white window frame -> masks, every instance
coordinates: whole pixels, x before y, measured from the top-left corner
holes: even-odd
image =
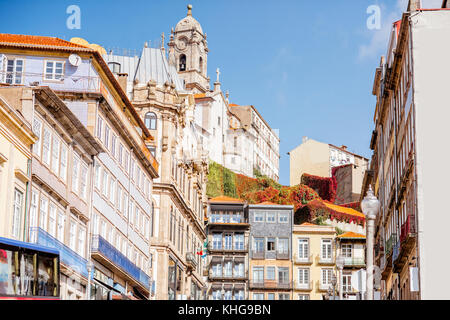
[[[24,70],[25,60],[20,58],[7,58],[6,61],[6,71],[4,81],[6,83],[13,84],[23,84],[23,76]],[[8,70],[9,66],[9,61],[13,61],[12,70]],[[18,66],[18,61],[21,61],[21,66]],[[8,81],[8,77],[11,77],[11,81]],[[20,69],[22,70],[17,71],[18,67],[22,68]],[[20,78],[20,81],[17,81],[18,78]]]
[[[64,80],[65,72],[65,61],[57,60],[44,60],[44,72],[43,81],[62,81]],[[56,71],[60,69],[62,73],[57,73]],[[49,62],[53,65],[50,67],[48,66]],[[62,66],[57,68],[57,64],[62,64],[60,65]],[[48,72],[49,67],[50,68],[51,68],[51,72]]]

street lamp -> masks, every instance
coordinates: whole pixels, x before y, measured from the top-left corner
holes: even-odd
[[[343,270],[344,262],[344,258],[341,254],[337,257],[336,261],[336,265],[339,271],[339,300],[343,300]]]
[[[373,291],[374,277],[373,271],[374,265],[374,238],[375,220],[379,211],[380,207],[380,203],[373,193],[371,185],[369,185],[369,189],[366,196],[361,203],[361,208],[366,217],[367,223],[367,235],[366,239],[367,243],[367,279],[366,284],[367,300],[373,300],[374,295]]]
[[[86,265],[88,273],[88,277],[87,294],[87,299],[90,300],[91,300],[91,273],[94,267],[94,264],[89,260]]]
[[[334,273],[331,280],[331,282],[333,286],[333,300],[335,300],[336,296],[336,291],[335,286],[336,288],[337,279]]]

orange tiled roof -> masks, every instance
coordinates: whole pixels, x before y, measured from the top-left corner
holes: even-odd
[[[194,98],[203,98],[207,95],[204,93],[200,93],[202,94],[194,94]]]
[[[240,199],[233,198],[226,196],[220,196],[210,199],[210,202],[221,203],[228,203],[226,202],[235,203],[244,203],[244,201]]]
[[[316,225],[308,222],[304,222],[304,223],[299,226],[318,226]]]
[[[339,212],[351,215],[365,218],[365,215],[362,213],[358,211],[351,208],[344,207],[336,205],[326,201],[323,201],[323,204],[327,207],[337,212]]]
[[[235,107],[239,106],[239,105],[231,103],[228,105],[231,107]]]
[[[338,238],[359,238],[364,239],[367,237],[364,235],[352,232],[347,232],[343,234],[338,236]]]
[[[269,201],[265,201],[265,202],[260,203],[257,205],[280,205]]]
[[[22,44],[29,45],[50,46],[65,47],[78,48],[82,48],[86,49],[88,47],[74,43],[54,37],[41,36],[25,35],[21,35],[0,33],[0,43]]]

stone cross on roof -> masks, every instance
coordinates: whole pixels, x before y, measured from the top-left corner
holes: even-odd
[[[220,74],[220,70],[218,67],[216,71],[217,77],[217,81],[215,82],[219,83],[220,81],[219,80],[220,76],[221,72]]]

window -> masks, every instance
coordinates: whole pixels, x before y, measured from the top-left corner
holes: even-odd
[[[80,184],[80,194],[81,198],[87,200],[87,192],[88,174],[88,169],[86,165],[84,164],[81,165]]]
[[[15,189],[14,192],[13,216],[12,233],[13,237],[17,239],[19,239],[20,235],[21,223],[22,214],[23,198],[23,193],[17,189]]]
[[[354,292],[353,291],[351,281],[351,274],[344,274],[342,280],[343,278],[343,292],[348,293]]]
[[[118,160],[121,165],[123,164],[123,160],[124,148],[122,144],[120,142],[119,145],[119,151]]]
[[[113,74],[114,73],[120,73],[121,71],[121,67],[120,63],[116,62],[109,62],[108,65],[109,67]]]
[[[285,284],[289,282],[289,268],[285,267],[278,267],[278,282],[284,284]]]
[[[109,200],[113,203],[114,203],[115,191],[115,186],[116,182],[114,178],[111,177],[109,181]]]
[[[146,113],[144,118],[145,126],[150,130],[156,130],[157,128],[157,118],[156,114],[152,112],[147,112],[149,113]]]
[[[114,158],[116,157],[116,146],[117,136],[112,133],[111,136],[111,153]]]
[[[264,267],[253,267],[253,279],[254,283],[263,283],[264,281]]]
[[[182,54],[181,56],[180,54],[179,63],[179,71],[186,71],[186,55]]]
[[[278,253],[287,254],[289,251],[289,239],[287,238],[279,238],[278,241],[277,245]]]
[[[264,300],[264,294],[262,293],[254,293],[253,296],[253,300]]]
[[[327,286],[331,285],[331,281],[333,274],[333,269],[329,268],[325,268],[321,269],[321,283],[323,286]]]
[[[120,187],[119,182],[117,182],[117,191],[116,204],[116,208],[117,208],[119,212],[122,212],[123,210],[122,205],[122,201],[123,193],[122,195],[123,190],[121,186]]]
[[[73,250],[75,251],[76,249],[76,223],[72,221],[70,222],[69,237],[69,247]]]
[[[79,180],[79,167],[80,161],[79,157],[74,154],[73,157],[72,179],[72,191],[76,194],[78,194]]]
[[[19,59],[7,59],[7,70],[5,82],[9,84],[22,84],[24,61],[25,60]]]
[[[268,238],[267,241],[267,251],[270,252],[274,252],[275,250],[275,238]]]
[[[263,222],[264,220],[264,212],[255,212],[254,217],[254,222]]]
[[[95,169],[95,187],[99,189],[100,191],[101,187],[101,173],[102,169],[100,165],[97,163],[96,162]]]
[[[224,239],[225,240],[224,243],[224,249],[227,250],[231,250],[232,248],[232,234],[225,234]]]
[[[298,282],[300,286],[307,286],[309,281],[309,269],[305,268],[299,268],[298,271]]]
[[[352,244],[342,244],[341,247],[341,253],[343,257],[347,258],[351,258],[352,256]]]
[[[298,258],[301,259],[308,259],[309,253],[309,240],[307,239],[298,239]]]
[[[44,78],[47,80],[62,80],[64,75],[64,62],[60,61],[46,61],[45,67]]]
[[[290,296],[289,294],[281,293],[278,295],[279,300],[290,300]]]
[[[321,259],[324,260],[331,260],[332,258],[332,240],[330,239],[322,239],[321,242]]]
[[[109,149],[110,149],[109,141],[110,133],[111,130],[109,126],[106,123],[105,127],[104,138],[103,142],[104,140],[104,144],[108,150]]]
[[[103,119],[99,116],[98,115],[97,124],[97,139],[98,137],[101,141],[102,139],[102,135]]]
[[[31,203],[30,212],[30,228],[35,228],[39,225],[37,223],[38,215],[37,209],[38,207],[38,201],[39,195],[36,191],[32,191]],[[31,240],[31,242],[35,242],[37,239],[35,238]],[[34,234],[33,232],[33,236],[34,238]],[[34,231],[34,229],[31,230]]]
[[[58,172],[60,161],[59,163],[60,149],[60,142],[57,136],[55,134],[52,138],[52,157],[51,170],[57,175],[60,173]]]
[[[222,275],[222,264],[213,264],[212,267],[212,273],[214,277],[221,277]]]
[[[287,213],[279,213],[279,223],[288,223],[289,221],[289,214]]]
[[[60,166],[59,177],[64,181],[66,181],[67,177],[67,167],[68,151],[67,147],[63,144],[61,144],[61,155]]]
[[[148,146],[148,148],[153,157],[156,157],[156,147],[154,146]]]
[[[46,230],[47,230],[47,223],[48,205],[48,199],[43,197],[41,197],[40,209],[39,226],[41,229]]]
[[[254,251],[257,252],[264,252],[264,238],[254,238]]]
[[[275,293],[268,293],[268,299],[266,300],[275,300]]]
[[[63,243],[64,241],[64,231],[65,219],[64,212],[61,210],[59,210],[58,215],[57,234],[57,239],[61,242]]]
[[[276,214],[273,212],[267,212],[267,222],[270,223],[275,223],[276,221]]]
[[[239,233],[234,235],[234,249],[237,250],[244,250],[244,234],[241,234]]]
[[[48,230],[51,236],[55,237],[56,235],[56,206],[52,203],[50,203],[49,218],[49,230]]]
[[[103,179],[102,188],[102,192],[104,196],[107,196],[108,188],[108,183],[109,173],[107,171],[103,170]]]
[[[232,261],[230,260],[226,261],[225,260],[224,269],[224,277],[232,277]]]
[[[226,290],[225,291],[224,300],[232,300],[232,290],[230,289]]]
[[[235,300],[244,300],[244,290],[236,290],[235,288],[234,295]]]
[[[266,279],[269,280],[276,280],[275,275],[275,267],[267,267],[266,272]]]
[[[310,299],[309,295],[305,294],[299,294],[298,296],[298,300],[310,300]]]
[[[51,140],[51,135],[50,131],[46,128],[44,126],[43,135],[43,142],[42,159],[45,164],[50,165],[50,150],[51,146],[50,145],[51,143],[50,138]]]
[[[37,137],[38,138],[36,142],[33,146],[33,151],[39,158],[41,154],[41,139],[42,123],[39,119],[35,118],[33,122],[33,132]]]
[[[213,300],[222,300],[222,295],[221,290],[213,290],[212,297],[213,295]]]
[[[84,257],[85,253],[85,243],[86,231],[84,228],[80,227],[78,233],[78,252],[80,256]]]

